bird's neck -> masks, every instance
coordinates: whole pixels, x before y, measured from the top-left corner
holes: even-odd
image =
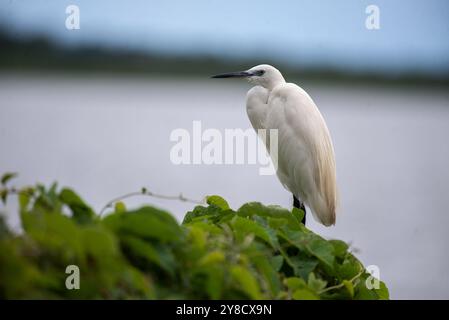
[[[278,75],[276,75],[276,77],[271,78],[266,82],[267,83],[263,86],[270,91],[271,91],[277,86],[286,82],[282,75],[280,74]]]

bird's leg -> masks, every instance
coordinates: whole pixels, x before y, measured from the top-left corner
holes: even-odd
[[[293,197],[293,206],[296,208],[300,209],[304,211],[304,216],[302,220],[302,222],[304,225],[305,227],[306,221],[306,210],[304,204],[294,196]]]

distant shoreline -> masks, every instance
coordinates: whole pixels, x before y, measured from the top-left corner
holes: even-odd
[[[307,81],[312,81],[316,83],[338,83],[354,85],[405,86],[435,86],[445,88],[449,87],[449,72],[440,76],[421,73],[406,73],[394,75],[387,75],[382,73],[345,71],[328,68],[304,68],[274,61],[257,59],[249,60],[222,59],[209,56],[189,56],[164,55],[160,53],[148,53],[140,51],[129,51],[121,49],[94,47],[86,47],[70,48],[57,46],[45,38],[33,38],[25,40],[18,40],[6,34],[0,30],[0,44],[2,48],[0,52],[0,72],[45,72],[94,74],[99,73],[103,74],[138,75],[153,77],[169,76],[174,77],[208,77],[212,74],[228,71],[245,69],[260,62],[276,65],[289,81],[301,83]]]

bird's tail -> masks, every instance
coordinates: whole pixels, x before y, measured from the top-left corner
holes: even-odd
[[[336,202],[327,203],[319,193],[315,193],[313,197],[310,202],[310,206],[315,217],[319,221],[324,225],[327,226],[335,225],[336,219]]]

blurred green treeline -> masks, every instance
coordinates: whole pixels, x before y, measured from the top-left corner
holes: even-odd
[[[288,81],[301,83],[305,81],[335,83],[352,85],[408,86],[430,86],[438,88],[445,88],[449,86],[449,74],[445,77],[433,77],[420,73],[392,75],[388,76],[374,72],[353,72],[333,69],[328,66],[306,68],[296,65],[291,65],[270,59],[228,59],[205,55],[178,55],[147,51],[118,48],[106,48],[93,45],[87,46],[69,47],[58,45],[43,36],[36,35],[26,38],[19,37],[9,33],[0,25],[0,71],[51,72],[80,73],[84,75],[91,73],[114,74],[129,74],[153,77],[197,77],[201,79],[207,79],[213,74],[231,71],[244,70],[261,63],[273,64],[280,70]]]

